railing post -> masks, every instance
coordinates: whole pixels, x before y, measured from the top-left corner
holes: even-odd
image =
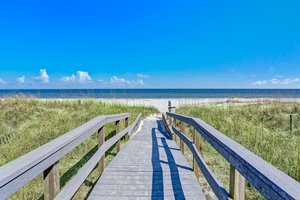
[[[200,152],[199,136],[199,135],[194,127],[193,131],[194,129],[193,134],[193,142],[197,150]],[[193,169],[195,174],[198,180],[199,176],[199,167],[195,159],[195,156],[193,159]]]
[[[129,124],[129,118],[125,118],[125,128],[127,128]],[[129,134],[128,132],[125,136],[125,137],[126,142],[129,138]]]
[[[59,163],[58,161],[52,165],[43,172],[44,178],[44,199],[47,200],[53,200],[60,190],[60,184],[59,167]]]
[[[116,134],[118,134],[120,130],[120,121],[119,120],[115,122],[115,130],[116,128],[115,132],[116,130]],[[116,144],[116,149],[118,153],[120,150],[120,140],[118,140]]]
[[[176,129],[176,120],[177,119],[173,118],[173,125]],[[177,136],[178,135],[174,134],[174,138],[175,144],[177,141]]]
[[[105,141],[105,128],[104,126],[102,127],[98,130],[98,148],[100,148],[103,144]],[[100,177],[101,176],[104,170],[105,164],[105,152],[104,154],[100,159],[98,165],[100,173]]]
[[[245,179],[231,164],[230,166],[230,195],[232,196],[233,200],[244,200],[245,198]]]
[[[294,115],[290,114],[290,134],[294,133],[293,132],[293,116]]]
[[[182,122],[180,124],[180,133],[181,131],[184,135],[185,128],[185,124],[186,123]],[[184,144],[183,140],[180,139],[180,148],[182,152],[183,155],[184,153]]]

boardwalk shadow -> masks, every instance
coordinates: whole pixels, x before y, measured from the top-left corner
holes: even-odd
[[[174,157],[172,153],[171,149],[168,145],[167,140],[171,140],[169,136],[162,127],[162,122],[157,120],[157,129],[155,128],[152,129],[152,165],[153,169],[152,180],[152,199],[164,199],[164,195],[174,195],[175,199],[179,200],[185,199],[185,196],[182,187],[179,173],[178,168],[183,168],[189,170],[191,169],[189,168],[177,165]],[[172,190],[168,190],[168,194],[164,194],[165,190],[164,186],[167,184],[164,184],[164,170],[166,171],[168,170],[161,165],[167,166],[169,172],[171,177],[171,181],[173,192],[172,194]],[[160,159],[160,153],[166,155],[167,162]],[[158,144],[161,143],[161,145]]]

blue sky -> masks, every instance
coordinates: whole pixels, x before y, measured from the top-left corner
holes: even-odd
[[[26,1],[2,0],[0,4],[0,88],[140,88],[300,88],[300,1],[253,0],[249,1],[139,1],[54,1]]]

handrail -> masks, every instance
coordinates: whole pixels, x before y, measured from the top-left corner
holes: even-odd
[[[9,163],[1,167],[0,168],[0,199],[4,199],[12,194],[25,185],[34,178],[56,163],[61,158],[80,144],[88,137],[97,131],[107,123],[123,120],[121,119],[127,119],[132,115],[129,113],[125,113],[123,114],[116,115],[100,116],[95,118],[73,130],[51,141],[32,151]]]
[[[139,113],[139,114],[136,118],[134,122],[132,123],[132,127],[131,125],[128,133],[129,137],[130,136],[137,130],[137,128],[139,125],[141,121],[142,115],[142,113]]]
[[[221,182],[219,182],[214,174],[209,168],[205,162],[203,158],[198,150],[192,142],[182,133],[174,127],[172,125],[172,130],[180,139],[184,141],[184,142],[191,151],[196,161],[207,181],[211,187],[218,199],[228,199],[230,196]]]
[[[130,134],[135,128],[137,126],[141,119],[141,113],[140,113],[132,124],[132,125],[126,128],[102,144],[102,145],[94,154],[89,160],[78,172],[71,180],[60,192],[55,198],[55,200],[68,200],[72,198],[82,184],[86,178],[91,172],[104,154],[110,148],[126,134]]]
[[[164,113],[162,113],[162,121],[166,130],[169,135],[169,137],[172,137],[171,128],[172,127],[167,119],[166,114]]]
[[[217,179],[213,172],[210,170],[194,143],[191,141],[182,133],[169,123],[169,122],[166,118],[165,114],[163,112],[162,116],[163,122],[166,128],[166,130],[169,134],[170,135],[174,134],[178,136],[187,146],[191,151],[194,157],[204,176],[211,187],[213,191],[218,198],[219,199],[227,199],[230,197],[228,193],[222,184]]]
[[[215,149],[230,163],[232,167],[236,170],[264,196],[270,199],[300,199],[300,183],[295,180],[273,166],[244,147],[223,134],[200,119],[178,114],[166,112],[166,115],[180,121],[190,125]],[[195,148],[191,146],[191,141],[184,137],[182,131],[178,131],[176,128],[171,126],[172,133],[174,133],[180,137],[192,151],[194,157],[199,157],[201,159],[199,152],[195,151]],[[201,169],[204,169],[200,162],[196,161]],[[222,196],[218,196],[219,199],[223,199]]]

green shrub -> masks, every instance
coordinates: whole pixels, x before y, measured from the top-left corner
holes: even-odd
[[[263,104],[243,105],[235,106],[231,105],[227,106],[203,106],[181,107],[175,111],[181,114],[200,118],[237,142],[241,144],[254,153],[284,172],[298,181],[300,181],[300,103],[273,103],[271,104]],[[204,158],[223,184],[228,188],[229,168],[228,162],[224,159],[206,142],[202,139],[201,141],[202,151]],[[255,191],[253,187],[247,184],[247,198],[252,198],[254,199],[261,198]],[[293,116],[293,131],[290,133],[290,113],[297,114]]]
[[[132,113],[130,120],[130,124],[134,120],[138,113],[142,112],[144,116],[158,112],[157,110],[151,107],[131,106],[116,104],[103,103],[95,100],[43,100],[20,98],[9,98],[0,101],[0,166],[5,164],[62,135],[99,115],[116,114],[128,112]],[[83,143],[65,156],[60,161],[61,186],[65,185],[78,170],[93,154],[97,148],[97,137],[94,133],[91,138],[86,139]],[[11,199],[34,199],[43,198],[43,184],[42,175],[39,176],[12,196]],[[98,175],[97,170],[94,170],[79,190],[74,199],[83,199],[90,189],[93,184],[97,179]],[[116,152],[114,148],[107,153],[107,163],[112,159]],[[108,137],[113,131],[113,124],[106,126],[106,133]],[[124,127],[123,121],[120,128]]]

